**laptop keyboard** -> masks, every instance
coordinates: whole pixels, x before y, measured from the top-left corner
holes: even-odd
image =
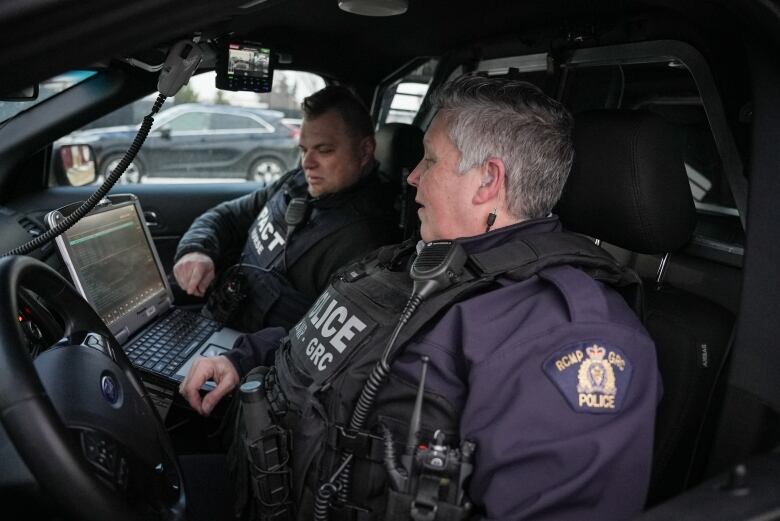
[[[220,325],[216,322],[200,315],[178,309],[174,309],[171,313],[164,317],[140,336],[135,342],[125,348],[128,357],[133,364],[146,370],[166,376],[173,377],[179,368],[192,354]]]

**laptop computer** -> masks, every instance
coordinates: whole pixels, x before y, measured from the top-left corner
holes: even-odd
[[[68,230],[56,239],[57,246],[75,287],[93,307],[109,328],[147,384],[151,382],[173,391],[183,379],[197,356],[215,356],[230,350],[240,333],[199,314],[176,308],[173,304],[174,298],[142,212],[138,198],[131,194],[110,196]],[[46,222],[52,228],[78,205],[72,205],[47,214]],[[204,388],[213,387],[210,381]]]

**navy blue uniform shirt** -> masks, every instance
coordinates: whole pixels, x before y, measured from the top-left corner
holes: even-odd
[[[425,388],[447,398],[461,412],[460,437],[477,442],[475,469],[468,492],[473,502],[485,510],[487,519],[604,520],[628,519],[642,510],[650,477],[655,411],[661,392],[654,345],[639,319],[618,293],[572,267],[555,267],[519,283],[507,281],[504,287],[454,305],[438,322],[413,339],[393,366],[394,373],[416,384],[423,353],[431,357]],[[468,253],[477,253],[516,236],[561,230],[557,216],[526,222],[460,241]]]

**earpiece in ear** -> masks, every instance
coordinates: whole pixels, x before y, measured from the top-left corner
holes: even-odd
[[[485,174],[481,182],[481,187],[487,186],[493,180],[493,176],[490,174]]]

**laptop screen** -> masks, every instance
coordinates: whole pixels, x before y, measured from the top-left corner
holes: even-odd
[[[145,225],[141,222],[138,202],[131,201],[98,209],[84,217],[58,239],[58,246],[79,291],[86,298],[115,335],[123,330],[130,336],[140,327],[169,306],[169,291],[160,269],[158,260]]]

